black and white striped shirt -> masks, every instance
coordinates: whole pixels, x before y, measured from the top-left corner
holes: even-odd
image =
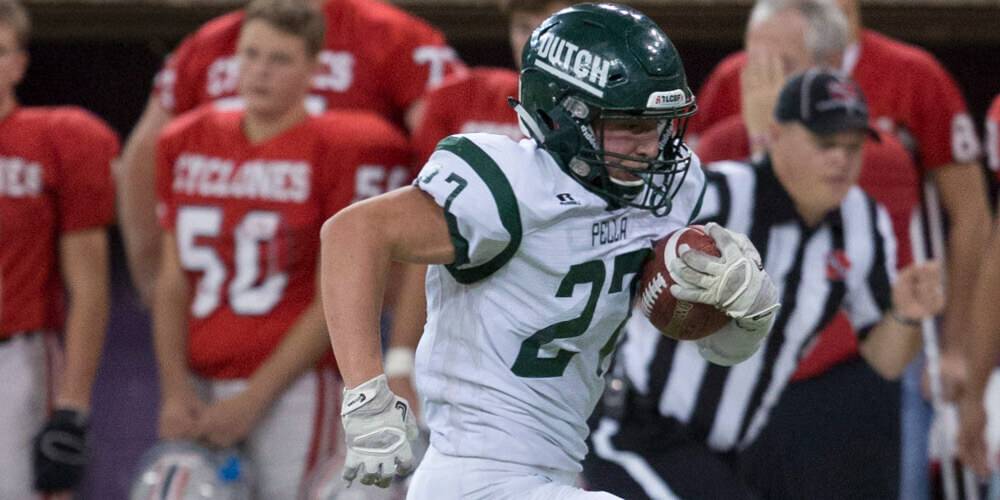
[[[725,162],[713,164],[714,171],[707,174],[708,185],[698,223],[716,222],[736,232],[747,234],[762,256],[765,268],[776,284],[782,307],[769,336],[756,355],[730,368],[710,364],[699,355],[694,342],[677,342],[662,335],[640,314],[633,314],[619,358],[635,392],[630,399],[637,402],[632,411],[656,413],[684,423],[693,437],[719,452],[742,449],[751,443],[763,428],[769,413],[794,372],[806,346],[826,326],[840,308],[846,312],[856,332],[862,337],[877,323],[890,305],[896,258],[895,240],[887,211],[854,186],[839,206],[814,227],[807,227],[795,210],[795,205],[767,162],[754,166],[743,163]]]

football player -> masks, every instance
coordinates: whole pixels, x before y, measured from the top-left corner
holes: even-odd
[[[356,197],[355,174],[364,165],[406,165],[409,153],[403,133],[373,113],[337,111],[314,117],[307,112],[306,99],[314,73],[320,65],[325,24],[321,12],[305,0],[257,0],[247,8],[237,44],[240,95],[247,105],[241,110],[223,110],[209,104],[185,114],[167,126],[157,146],[157,208],[165,231],[153,313],[154,339],[162,383],[159,434],[162,439],[197,439],[221,448],[239,444],[257,471],[256,498],[295,499],[308,470],[331,453],[336,431],[336,387],[331,365],[320,358],[329,352],[317,290],[320,224],[349,203]]]
[[[995,375],[1000,347],[1000,337],[996,333],[997,318],[996,299],[1000,294],[1000,227],[994,226],[993,234],[983,264],[976,293],[976,305],[973,309],[972,330],[965,348],[965,360],[967,368],[967,381],[959,399],[960,430],[959,435],[959,452],[964,463],[972,467],[980,474],[1000,473],[1000,459],[997,436],[987,441],[985,434],[987,427],[987,418],[996,419],[1000,410],[997,387],[987,391],[989,385],[997,386],[998,382]],[[988,111],[985,124],[987,161],[994,173],[1000,171],[1000,95],[997,95]],[[985,402],[983,397],[990,393]]]
[[[633,285],[655,239],[687,224],[697,210],[705,181],[697,159],[683,143],[685,121],[696,109],[678,53],[662,30],[641,12],[615,4],[584,4],[559,11],[535,30],[524,48],[517,113],[529,138],[517,143],[505,136],[484,134],[454,135],[442,141],[412,186],[353,205],[324,223],[322,235],[322,279],[324,312],[345,382],[342,415],[348,446],[344,477],[366,484],[388,485],[394,473],[405,473],[413,464],[408,439],[415,429],[408,403],[389,391],[382,369],[378,332],[379,298],[391,260],[427,263],[428,322],[416,353],[416,379],[432,441],[409,487],[410,498],[612,498],[609,494],[584,492],[573,485],[586,449],[587,420],[604,387],[604,375],[633,301]],[[704,296],[715,299],[735,321],[700,342],[702,354],[718,362],[735,363],[755,352],[777,309],[772,281],[753,261],[756,251],[741,236],[719,229],[716,242],[728,256],[705,278]]]
[[[464,68],[454,51],[446,45],[443,35],[422,21],[380,0],[313,0],[322,9],[328,27],[309,94],[309,110],[315,112],[331,109],[360,109],[374,112],[398,125],[415,126],[422,108],[421,97],[427,89],[438,85],[445,76]],[[235,45],[246,13],[237,11],[210,21],[180,44],[156,77],[154,92],[124,147],[117,178],[121,200],[121,223],[131,275],[144,300],[148,305],[159,258],[159,230],[155,221],[154,209],[149,202],[153,194],[154,148],[157,135],[170,118],[208,102],[227,108],[241,106],[237,90],[238,62]],[[359,170],[355,179],[359,196],[371,196],[407,184],[412,178],[410,170],[373,165]]]
[[[35,499],[35,490],[48,493],[73,489],[82,478],[87,460],[88,421],[92,388],[103,347],[109,307],[109,247],[106,228],[114,219],[114,193],[109,164],[119,151],[118,138],[102,120],[77,107],[20,107],[14,89],[23,78],[28,61],[26,50],[31,25],[25,9],[14,0],[1,0],[0,5],[0,281],[4,282],[0,299],[0,399],[4,404],[0,416],[0,498]],[[62,329],[65,359],[55,334]]]
[[[508,97],[517,96],[518,82],[517,72],[502,68],[477,67],[451,77],[424,97],[424,113],[410,140],[416,157],[421,164],[431,155],[440,140],[452,134],[480,132],[502,134],[516,140],[523,138],[515,113],[508,103]],[[386,355],[386,373],[393,391],[411,402],[413,409],[419,413],[412,384],[413,354],[424,325],[425,298],[422,292],[426,266],[402,266],[403,272],[399,287],[403,292],[398,295],[393,317],[390,345]],[[533,30],[550,15],[571,4],[562,0],[503,0],[499,7],[509,14],[508,32],[515,63],[519,66],[524,45]]]

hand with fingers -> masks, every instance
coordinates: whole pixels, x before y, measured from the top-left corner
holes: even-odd
[[[748,48],[747,62],[740,75],[741,93],[741,115],[751,142],[752,153],[756,154],[763,153],[766,148],[766,136],[781,89],[786,79],[785,71],[779,53],[770,46],[762,45]]]
[[[930,261],[925,263],[911,265],[900,271],[892,290],[893,309],[892,313],[904,321],[918,321],[926,317],[940,314],[944,309],[945,301],[940,262]]]
[[[201,414],[208,406],[201,398],[194,389],[185,385],[172,388],[165,388],[163,392],[158,421],[158,434],[161,439],[195,439],[199,438],[198,423]]]
[[[350,483],[359,476],[361,483],[385,488],[389,486],[394,475],[404,476],[412,470],[415,461],[410,443],[419,436],[419,430],[408,402],[392,393],[388,386],[387,377],[383,374],[367,381],[352,389],[345,389],[343,394],[342,419],[347,445],[343,477]]]
[[[88,429],[87,418],[82,412],[72,409],[56,409],[43,428],[35,437],[33,461],[35,488],[39,491],[49,493],[69,490],[76,487],[82,479],[88,459]]]
[[[987,446],[985,438],[986,420],[987,422],[986,410],[981,397],[967,397],[960,399],[958,407],[959,418],[958,441],[958,455],[963,464],[971,468],[978,474],[985,477],[989,472],[989,461],[987,457]]]
[[[668,261],[668,269],[674,282],[669,292],[679,300],[712,305],[734,320],[731,327],[724,327],[715,333],[695,341],[703,358],[717,365],[730,366],[749,358],[757,351],[770,330],[780,307],[774,283],[764,269],[759,254],[749,239],[744,235],[732,232],[714,223],[708,223],[704,229],[714,241],[721,255],[717,257],[682,246],[679,250],[679,258]]]
[[[682,247],[678,250],[680,258],[671,260],[668,264],[671,277],[675,282],[670,291],[677,299],[712,305],[726,313],[730,317],[737,320],[753,319],[770,314],[778,309],[777,294],[773,282],[764,270],[759,254],[753,245],[745,235],[732,232],[715,223],[708,223],[705,231],[712,237],[722,256],[717,257]]]
[[[200,440],[217,448],[227,448],[235,445],[244,440],[253,430],[261,416],[269,406],[270,401],[257,397],[252,388],[246,390],[231,398],[217,400],[203,408],[198,415],[195,425],[196,433]]]

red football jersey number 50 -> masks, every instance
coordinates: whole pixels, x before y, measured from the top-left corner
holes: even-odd
[[[279,302],[288,283],[288,273],[268,268],[268,276],[261,282],[260,249],[262,244],[269,244],[273,242],[280,224],[280,217],[277,213],[266,211],[253,211],[245,215],[235,229],[234,275],[228,286],[228,300],[233,311],[242,315],[262,315],[268,313]],[[219,238],[223,221],[222,209],[216,207],[196,206],[179,207],[176,228],[181,265],[187,271],[203,273],[197,285],[190,312],[197,318],[207,317],[219,307],[223,285],[227,279],[227,267],[214,248],[207,245],[198,245],[198,238]]]

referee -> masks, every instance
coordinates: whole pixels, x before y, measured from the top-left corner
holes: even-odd
[[[769,337],[755,355],[737,366],[726,367],[709,364],[699,355],[694,342],[677,342],[662,335],[639,314],[633,315],[617,361],[618,380],[613,380],[591,437],[591,452],[583,466],[589,486],[627,498],[797,498],[795,484],[780,484],[784,476],[781,460],[749,465],[741,454],[759,435],[808,344],[841,308],[845,311],[860,339],[862,356],[884,377],[898,377],[920,346],[919,319],[939,312],[944,304],[937,264],[910,266],[895,274],[896,247],[887,211],[855,186],[861,167],[861,150],[866,137],[878,138],[868,124],[868,110],[858,85],[838,75],[813,69],[790,79],[781,91],[769,135],[769,154],[757,163],[720,162],[707,173],[708,185],[698,223],[717,222],[732,230],[749,235],[780,292],[782,307]],[[878,475],[879,471],[859,465],[859,473]],[[767,490],[753,490],[753,485],[767,485]],[[824,450],[816,450],[819,461]]]

